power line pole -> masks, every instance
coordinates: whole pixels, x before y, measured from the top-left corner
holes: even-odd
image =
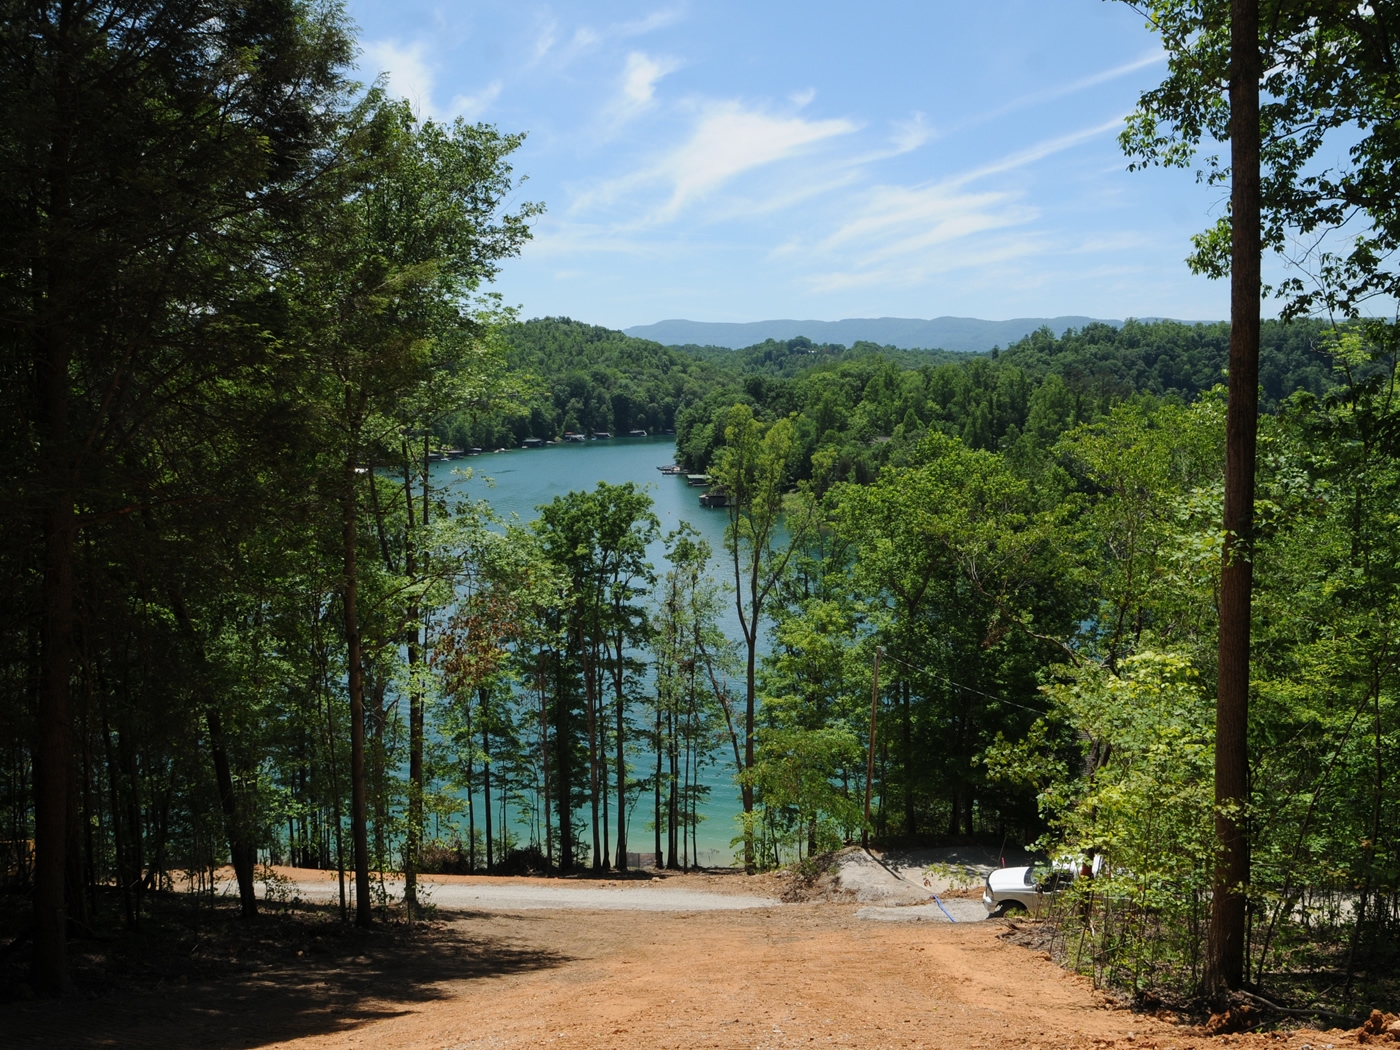
[[[879,668],[883,647],[876,645],[874,652],[871,715],[870,722],[864,804],[864,822],[862,830],[862,847],[869,849],[869,840],[870,813],[874,768],[879,686]]]

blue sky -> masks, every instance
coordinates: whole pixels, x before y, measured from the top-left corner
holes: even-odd
[[[361,30],[361,77],[387,73],[391,92],[408,97],[422,115],[485,121],[529,136],[514,160],[517,173],[529,176],[520,197],[548,205],[523,256],[507,263],[495,287],[526,316],[563,315],[617,328],[675,317],[717,321],[874,316],[1163,316],[1210,320],[1228,314],[1228,287],[1190,275],[1183,262],[1191,234],[1209,225],[1223,204],[1221,189],[1197,186],[1190,171],[1128,172],[1114,137],[1140,92],[1160,80],[1165,68],[1155,40],[1128,6],[1103,0],[889,3],[533,3],[352,0],[348,11]]]

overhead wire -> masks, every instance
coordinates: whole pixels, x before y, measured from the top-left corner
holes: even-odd
[[[939,680],[955,688],[1004,704],[1040,715],[1047,715],[1048,711],[1023,705],[996,695],[959,683],[930,669],[912,663],[899,657],[891,655],[886,651],[885,658],[894,662],[899,663],[910,669]]]

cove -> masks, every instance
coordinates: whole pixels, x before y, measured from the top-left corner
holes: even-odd
[[[572,491],[593,489],[600,481],[616,485],[630,481],[643,488],[652,499],[661,537],[647,548],[647,557],[659,578],[667,569],[663,538],[682,523],[691,524],[714,550],[708,574],[718,582],[732,581],[732,570],[722,545],[729,515],[723,510],[702,508],[699,503],[700,489],[688,486],[683,476],[664,476],[657,468],[674,462],[674,438],[659,437],[625,437],[516,449],[431,464],[432,485],[456,496],[486,501],[500,517],[526,523],[538,517],[538,507]],[[734,778],[732,751],[727,740],[711,754],[698,779],[710,789],[700,804],[697,843],[701,863],[710,866],[733,864],[731,841],[739,832],[740,797]],[[651,795],[647,791],[629,807],[628,841],[631,852],[650,852],[653,848]],[[644,776],[654,771],[655,754],[629,748],[629,776]],[[732,640],[741,637],[731,590],[723,603],[720,626]],[[524,812],[512,814],[513,833],[529,840]],[[580,812],[587,830],[579,841],[592,841],[586,806]],[[480,790],[471,801],[475,808],[484,805]],[[732,683],[743,697],[741,681]]]

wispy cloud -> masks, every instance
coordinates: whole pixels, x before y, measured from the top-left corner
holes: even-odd
[[[997,235],[1032,224],[1041,216],[1040,208],[1026,202],[1021,190],[976,186],[993,176],[1023,168],[1117,128],[1121,122],[1116,120],[1045,140],[986,164],[932,182],[913,186],[877,185],[856,196],[847,209],[848,218],[809,248],[812,257],[830,259],[833,265],[808,279],[820,290],[869,286],[883,282],[914,284],[954,265],[988,265],[1044,249],[1037,237]],[[960,242],[956,252],[941,250],[953,242]],[[796,254],[791,241],[783,249]]]
[[[558,38],[558,22],[556,18],[546,16],[539,19],[537,23],[531,59],[531,64],[539,61],[554,47]]]
[[[459,95],[454,98],[447,108],[449,116],[459,116],[468,121],[475,121],[484,113],[501,93],[503,85],[498,78],[492,81],[480,91],[471,95]]]
[[[417,113],[431,114],[434,77],[432,69],[425,56],[425,49],[422,43],[403,44],[393,39],[365,42],[358,68],[370,79],[385,75],[387,89],[392,96],[406,98]]]
[[[427,56],[427,47],[421,42],[405,44],[392,40],[366,42],[359,65],[361,71],[372,77],[384,75],[389,95],[406,99],[420,117],[450,120],[458,116],[470,121],[478,119],[503,91],[503,82],[497,78],[476,93],[456,95],[445,107],[438,106],[433,98],[437,72]]]
[[[556,47],[559,39],[559,23],[552,16],[537,33],[532,64],[536,64],[548,53],[553,51],[552,65],[560,69],[568,67],[577,59],[585,55],[592,55],[622,41],[630,40],[669,26],[682,19],[685,13],[681,6],[661,9],[636,20],[610,24],[601,28],[588,24],[579,24],[562,47]]]
[[[870,191],[858,213],[819,243],[822,250],[859,249],[860,264],[869,264],[897,255],[908,254],[978,232],[1028,222],[1036,217],[1036,210],[1018,203],[1013,193],[990,191],[968,194],[947,183],[921,187],[879,186]]]
[[[741,174],[802,154],[824,141],[856,131],[859,125],[845,119],[808,120],[798,116],[776,114],[747,106],[737,101],[704,102],[687,138],[657,160],[634,173],[606,183],[575,198],[574,209],[581,212],[598,205],[612,203],[625,194],[634,194],[649,187],[659,188],[666,198],[637,221],[652,225],[674,218],[683,208],[703,198]]]
[[[894,122],[893,144],[899,153],[911,152],[934,137],[934,130],[926,125],[924,113],[916,111],[907,119]]]
[[[1158,50],[1143,55],[1133,60],[1064,84],[1049,87],[1025,94],[983,113],[975,115],[961,127],[969,127],[984,123],[1012,112],[1065,97],[1113,80],[1138,70],[1164,62],[1166,58],[1165,52]]]
[[[989,164],[972,169],[950,180],[950,185],[964,185],[990,175],[997,174],[1027,166],[1054,154],[1073,147],[1112,130],[1117,130],[1123,126],[1123,118],[1115,118],[1101,124],[1037,143],[1023,150],[1017,151]]]
[[[676,6],[657,10],[640,19],[622,23],[615,27],[617,35],[623,37],[632,37],[644,35],[676,23],[684,17],[684,6]]]
[[[607,115],[611,123],[618,124],[634,118],[652,107],[654,103],[656,84],[660,79],[679,68],[681,64],[678,60],[666,56],[655,57],[635,51],[628,54],[622,75],[619,95],[609,107]]]

